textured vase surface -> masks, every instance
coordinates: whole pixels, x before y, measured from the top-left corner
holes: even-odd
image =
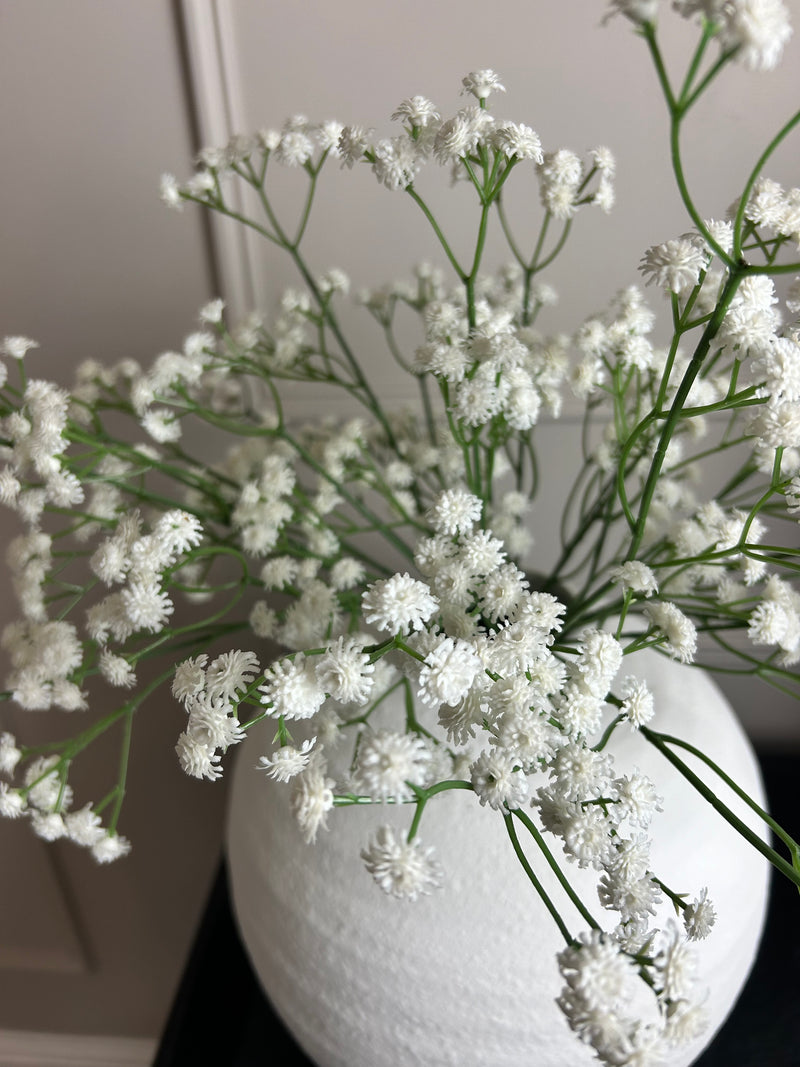
[[[388,805],[333,810],[313,846],[304,844],[289,808],[289,787],[271,782],[254,769],[258,755],[271,751],[275,725],[269,723],[241,748],[233,780],[227,845],[235,913],[250,956],[270,1001],[311,1059],[321,1067],[578,1067],[598,1063],[590,1049],[576,1041],[554,1000],[563,986],[554,957],[565,944],[513,854],[499,813],[480,807],[474,794],[458,790],[432,800],[425,811],[419,836],[435,846],[447,878],[442,890],[411,903],[388,898],[374,885],[358,854],[381,822],[408,828],[413,809]],[[698,950],[700,984],[710,987],[706,1007],[712,1023],[701,1040],[676,1052],[669,1067],[688,1067],[723,1022],[744,983],[758,945],[767,904],[767,865],[644,739],[623,724],[610,742],[619,775],[636,766],[656,782],[665,810],[654,819],[653,870],[669,887],[692,898],[706,885],[717,912],[716,928]],[[649,653],[635,656],[634,668],[648,681],[657,703],[656,729],[679,736],[707,752],[759,802],[764,803],[757,763],[735,716],[717,687],[705,674]],[[550,834],[547,841],[598,922],[613,929],[617,914],[603,911],[596,896],[596,874],[568,863]],[[586,926],[534,848],[528,857],[574,935]],[[757,819],[719,783],[719,796],[761,834]],[[683,751],[680,756],[716,789],[712,774]],[[655,922],[674,913],[664,905]]]

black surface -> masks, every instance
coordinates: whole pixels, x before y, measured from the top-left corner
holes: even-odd
[[[314,1067],[275,1016],[253,973],[233,921],[224,866],[221,865],[154,1063],[154,1067],[185,1067],[210,1064],[219,1067]],[[696,1062],[694,1067],[800,1067],[798,1004],[800,965],[800,896],[794,886],[782,877],[774,874],[765,934],[752,974],[732,1014],[709,1047]],[[796,783],[800,777],[800,752],[759,754],[771,808],[776,819],[791,828],[796,814]]]

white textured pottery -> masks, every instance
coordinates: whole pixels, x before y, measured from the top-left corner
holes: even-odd
[[[434,799],[424,813],[420,837],[435,846],[447,876],[443,890],[410,904],[384,896],[366,872],[358,855],[379,822],[409,826],[411,808],[334,809],[314,845],[304,844],[289,809],[289,787],[268,781],[254,769],[258,755],[271,750],[274,726],[269,724],[242,748],[233,780],[227,845],[235,913],[252,962],[273,1005],[310,1058],[321,1067],[578,1067],[597,1062],[590,1049],[578,1043],[554,1002],[562,984],[554,958],[564,943],[513,855],[499,814],[480,807],[473,794],[459,790]],[[694,896],[705,885],[719,915],[712,936],[699,946],[699,973],[710,990],[707,1006],[712,1024],[703,1039],[675,1054],[669,1067],[689,1066],[727,1016],[748,974],[760,938],[767,897],[767,865],[646,741],[623,726],[611,741],[620,773],[636,765],[657,782],[666,810],[654,820],[654,870],[673,890]],[[759,773],[750,746],[724,697],[708,676],[652,654],[636,656],[656,697],[656,728],[680,736],[707,752],[760,802],[764,802]],[[585,926],[534,849],[528,857],[574,934]],[[612,928],[616,919],[597,903],[594,875],[567,863],[568,873],[597,919]],[[758,820],[720,784],[720,797],[760,833]],[[683,751],[680,755],[714,786],[713,775]],[[550,848],[561,858],[557,840],[549,839]]]

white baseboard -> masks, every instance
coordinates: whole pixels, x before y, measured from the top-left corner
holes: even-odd
[[[156,1052],[156,1042],[150,1039],[140,1038],[44,1033],[20,1031],[0,1031],[0,1067],[150,1067]]]

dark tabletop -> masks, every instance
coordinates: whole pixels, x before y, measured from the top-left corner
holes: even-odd
[[[220,865],[153,1067],[193,1067],[206,1064],[221,1067],[313,1067],[272,1010],[255,977],[233,921],[224,864]],[[781,876],[773,876],[765,934],[754,968],[733,1013],[694,1067],[800,1067],[798,996],[800,989],[800,900],[797,889]],[[800,779],[800,751],[759,752],[771,811],[779,822],[792,826],[797,810],[795,783]]]

